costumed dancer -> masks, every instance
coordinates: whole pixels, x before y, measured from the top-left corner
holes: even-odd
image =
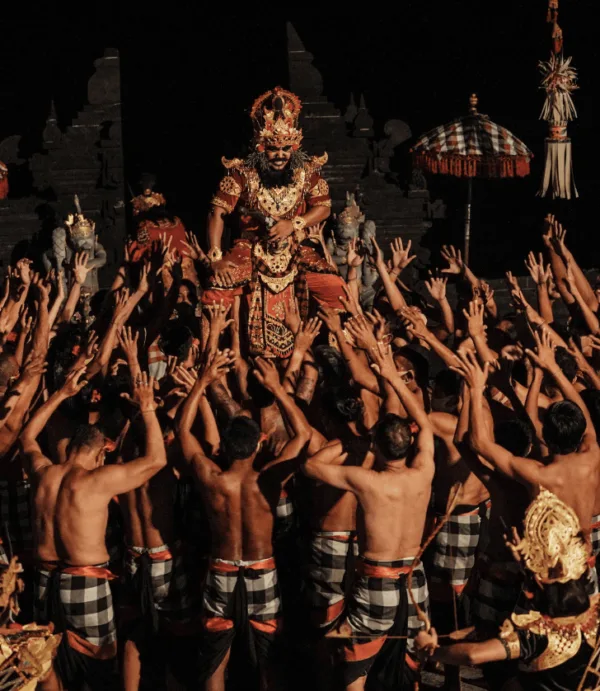
[[[250,113],[254,128],[254,151],[245,159],[221,159],[228,173],[221,181],[217,192],[212,199],[208,223],[209,258],[214,274],[203,297],[204,304],[222,300],[230,304],[236,295],[245,293],[248,299],[250,352],[271,357],[287,358],[293,348],[294,336],[284,323],[286,311],[294,297],[298,299],[301,319],[307,319],[310,293],[321,304],[340,310],[339,296],[343,296],[343,282],[336,270],[311,244],[309,230],[328,218],[332,209],[328,184],[321,175],[321,168],[327,161],[327,155],[310,157],[301,149],[302,131],[297,125],[302,103],[294,94],[277,87],[256,99]],[[240,227],[232,249],[224,256],[221,246],[225,217],[234,214]]]

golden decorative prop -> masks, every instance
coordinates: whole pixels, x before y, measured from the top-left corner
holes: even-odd
[[[599,611],[600,595],[596,595],[591,598],[591,606],[587,611],[579,615],[570,617],[552,618],[537,611],[533,611],[523,614],[512,614],[511,618],[512,622],[517,629],[529,631],[537,635],[546,637],[548,641],[546,649],[526,666],[529,671],[541,671],[557,667],[575,656],[580,649],[583,639],[594,649],[596,643],[598,626],[600,622]],[[505,622],[504,632],[506,637],[510,635],[509,625]]]
[[[514,553],[541,584],[562,583],[572,580],[578,580],[588,570],[589,549],[581,532],[581,527],[576,513],[550,491],[540,487],[540,492],[528,508],[525,515],[523,539],[517,544],[511,546]]]

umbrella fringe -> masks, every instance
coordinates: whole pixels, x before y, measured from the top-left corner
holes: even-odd
[[[524,177],[530,173],[530,162],[528,157],[522,156],[501,156],[490,159],[484,159],[476,156],[450,155],[446,153],[438,154],[434,152],[429,153],[421,152],[415,153],[414,160],[416,166],[430,173],[452,175],[456,177],[476,177],[501,178]]]

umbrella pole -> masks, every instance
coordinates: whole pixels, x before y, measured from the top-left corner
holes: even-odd
[[[463,256],[464,262],[468,267],[469,261],[470,242],[471,226],[471,217],[472,195],[472,177],[468,177],[468,183],[467,198],[465,214],[464,244],[464,251]]]

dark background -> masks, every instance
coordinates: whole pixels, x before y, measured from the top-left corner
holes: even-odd
[[[507,268],[522,270],[522,258],[529,248],[540,248],[539,231],[544,213],[557,212],[568,226],[571,242],[586,266],[600,264],[600,249],[596,239],[596,208],[600,189],[598,167],[600,151],[594,106],[600,81],[597,39],[600,15],[597,0],[561,0],[559,21],[565,34],[565,51],[579,71],[581,88],[574,96],[580,118],[568,127],[573,140],[575,174],[581,198],[571,202],[535,198],[543,166],[546,124],[538,120],[544,96],[539,88],[538,60],[549,57],[551,27],[545,23],[547,0],[507,0],[503,2],[408,0],[396,2],[393,11],[381,4],[320,3],[284,13],[277,4],[251,4],[245,12],[225,11],[178,3],[81,6],[79,14],[62,12],[50,3],[31,3],[27,11],[4,14],[0,50],[0,139],[10,134],[22,134],[24,154],[37,150],[51,98],[55,101],[60,126],[68,124],[85,102],[87,81],[105,45],[115,45],[121,52],[126,177],[133,187],[141,170],[155,171],[172,207],[191,227],[202,233],[207,202],[220,173],[219,157],[243,154],[250,132],[247,111],[255,95],[287,80],[286,21],[291,19],[324,78],[326,96],[344,110],[351,94],[364,93],[378,133],[387,119],[400,118],[408,122],[415,136],[466,111],[470,92],[478,93],[481,110],[524,140],[536,154],[529,179],[514,181],[475,181],[473,265],[489,277]],[[448,205],[448,221],[437,222],[430,234],[440,241],[460,240],[465,182],[431,175],[428,182],[433,197],[442,197]],[[406,179],[410,174],[409,142],[398,149],[394,166]]]

